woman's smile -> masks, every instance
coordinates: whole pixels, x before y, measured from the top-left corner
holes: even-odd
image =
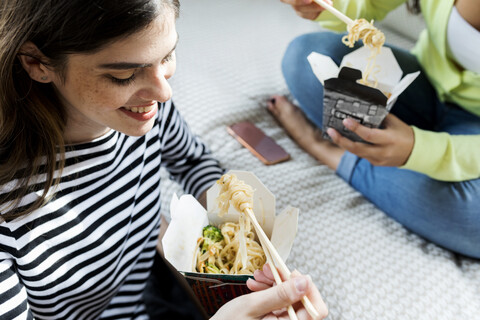
[[[156,115],[158,108],[157,102],[156,101],[148,105],[142,105],[130,107],[126,106],[120,108],[120,112],[121,111],[128,116],[136,120],[141,121],[147,121],[151,119]]]

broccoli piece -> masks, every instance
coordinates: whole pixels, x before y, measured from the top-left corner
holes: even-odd
[[[217,268],[214,264],[208,263],[206,263],[206,273],[215,273],[219,274],[221,273],[218,267]]]
[[[204,238],[203,241],[201,251],[202,249],[202,254],[209,250],[210,246],[211,246],[216,242],[214,242],[209,238]]]
[[[211,225],[207,225],[207,226],[203,228],[203,236],[204,238],[208,238],[214,242],[218,242],[222,240],[223,238],[223,236],[220,229],[216,227]]]
[[[202,246],[201,251],[202,249],[202,253],[204,253],[209,250],[209,249],[213,244],[222,240],[223,240],[223,235],[222,235],[220,230],[216,227],[211,225],[207,225],[207,226],[203,228],[203,237],[204,237]]]

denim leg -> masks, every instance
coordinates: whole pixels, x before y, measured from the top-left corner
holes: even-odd
[[[443,247],[470,257],[480,258],[480,179],[461,182],[446,182],[434,180],[423,174],[407,170],[389,167],[379,167],[373,166],[367,161],[350,154],[344,159],[354,164],[354,168],[349,183],[386,214],[400,223],[408,229],[429,240]]]

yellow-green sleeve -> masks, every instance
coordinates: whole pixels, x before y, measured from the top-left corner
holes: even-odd
[[[373,19],[375,21],[381,21],[391,11],[406,1],[407,0],[334,0],[333,3],[335,8],[352,19],[356,19],[363,18],[369,21]],[[316,20],[322,27],[339,32],[346,31],[346,25],[336,17],[328,11],[324,10]]]
[[[434,179],[444,181],[463,181],[472,179],[476,179],[480,177],[480,135],[451,135],[447,133],[426,131],[412,126],[415,137],[415,143],[411,154],[406,164],[400,168],[404,168],[423,173]]]

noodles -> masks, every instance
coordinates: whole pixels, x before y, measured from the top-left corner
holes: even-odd
[[[238,223],[227,222],[221,225],[219,230],[212,226],[205,227],[203,231],[203,236],[198,241],[197,261],[196,268],[198,272],[230,274],[253,274],[254,271],[262,268],[266,261],[264,251],[255,239],[255,235],[251,227],[250,219],[244,214],[240,214]],[[223,216],[228,210],[231,203],[235,209],[241,213],[248,209],[252,210],[253,206],[253,189],[234,175],[224,174],[217,182],[220,186],[219,196],[217,198],[217,202],[220,209],[219,216]]]
[[[199,247],[197,253],[197,258],[196,271],[204,273],[237,274],[247,274],[251,275],[256,270],[262,268],[266,261],[265,255],[261,247],[258,242],[254,240],[255,236],[248,223],[248,227],[241,231],[240,223],[228,222],[220,226],[221,233],[223,237],[220,241],[214,243],[208,246],[208,249],[203,245],[206,240],[206,236],[199,239]],[[245,242],[246,250],[246,256],[245,263],[239,254],[240,242],[243,238]]]
[[[379,67],[375,64],[376,57],[380,52],[385,41],[385,37],[383,33],[375,27],[373,25],[373,19],[370,23],[364,19],[357,19],[347,27],[348,34],[342,38],[342,42],[349,47],[353,47],[356,41],[362,39],[364,44],[370,48],[371,53],[368,59],[368,62],[363,73],[360,83],[371,86],[376,88],[378,83],[374,75],[379,72]],[[369,83],[367,80],[370,75],[376,80],[373,84]]]
[[[237,179],[235,175],[224,174],[217,182],[220,186],[219,196],[217,198],[217,203],[220,209],[219,216],[223,216],[228,210],[231,203],[237,211],[243,213],[247,208],[252,209],[253,207],[253,189],[242,181]]]

